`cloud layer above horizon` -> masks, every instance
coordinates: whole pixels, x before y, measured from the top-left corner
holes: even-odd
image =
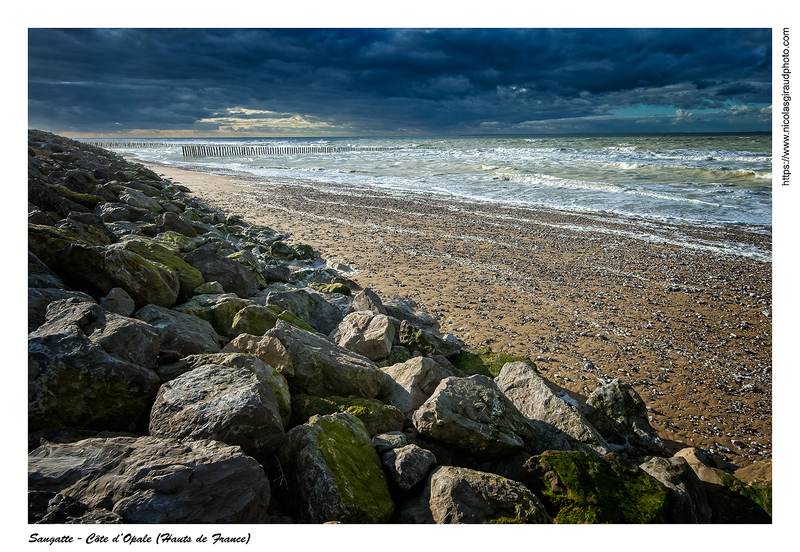
[[[510,133],[754,131],[771,129],[771,29],[136,29],[28,29],[28,126],[74,136],[278,136],[413,135]]]

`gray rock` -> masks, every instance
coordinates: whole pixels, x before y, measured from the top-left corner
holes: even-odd
[[[28,524],[122,524],[122,517],[103,508],[91,509],[79,501],[67,496],[47,491],[28,491]]]
[[[702,483],[684,457],[664,458],[660,457],[653,457],[638,466],[643,470],[666,486],[670,494],[670,518],[673,522],[687,524],[710,523],[712,514]]]
[[[291,312],[305,321],[318,331],[326,335],[334,331],[343,320],[343,316],[340,310],[326,301],[322,294],[304,289],[290,291],[269,293],[266,299],[266,306],[275,305]]]
[[[540,500],[522,484],[497,475],[464,468],[448,466],[440,466],[433,471],[419,501],[410,505],[401,512],[400,521],[410,523],[460,524],[473,523],[553,523]]]
[[[104,310],[125,316],[131,316],[135,310],[135,302],[126,291],[121,288],[112,288],[109,292],[107,296],[101,299],[100,304]]]
[[[59,288],[40,288],[28,287],[28,333],[32,332],[45,323],[47,308],[53,301],[72,298],[76,298],[88,302],[94,302],[93,298],[87,294],[82,292],[70,291]]]
[[[154,213],[160,213],[163,209],[158,201],[149,197],[137,189],[131,188],[127,188],[120,192],[119,197],[120,200],[128,205]]]
[[[365,288],[353,297],[353,309],[356,311],[371,311],[380,314],[387,314],[387,311],[378,295],[369,288]]]
[[[28,288],[56,288],[65,289],[66,287],[60,277],[48,267],[35,255],[30,250],[28,253]]]
[[[295,427],[286,434],[285,442],[278,454],[279,465],[285,477],[276,489],[280,490],[286,506],[304,523],[340,522],[345,523],[386,523],[395,509],[389,493],[388,485],[377,454],[362,422],[348,412],[323,416],[312,416],[308,423]]]
[[[373,436],[372,440],[377,452],[381,455],[389,450],[406,446],[408,443],[405,434],[399,431],[390,432],[384,433]]]
[[[668,455],[667,450],[654,429],[650,426],[645,403],[631,385],[619,379],[615,379],[591,393],[584,408],[584,416],[596,428],[609,444],[625,447],[631,453],[641,455]]]
[[[274,328],[264,335],[276,338],[282,343],[291,359],[294,375],[288,379],[291,392],[323,397],[333,395],[346,397],[352,395],[363,398],[375,398],[383,386],[385,379],[384,373],[370,360],[333,343],[320,334],[315,334],[279,320]]]
[[[119,315],[105,314],[98,305],[72,298],[56,301],[49,306],[46,322],[28,336],[28,419],[29,431],[60,425],[115,430],[129,430],[143,424],[160,379],[153,370],[130,361],[131,357],[142,355],[146,362],[150,362],[151,352],[127,351],[125,359],[118,357],[120,341],[104,330],[108,317],[115,318]],[[133,334],[142,329],[136,325],[123,324]],[[90,337],[95,331],[99,332],[93,341]]]
[[[436,459],[433,453],[414,444],[410,444],[399,448],[390,449],[382,454],[381,461],[397,486],[403,491],[407,491],[425,479],[428,473],[436,464]]]
[[[357,311],[346,316],[331,335],[331,339],[341,346],[366,357],[373,361],[389,357],[396,329],[387,316],[369,311]]]
[[[159,232],[175,231],[188,237],[193,237],[197,236],[197,231],[193,226],[176,213],[170,212],[165,212],[156,217],[156,221],[155,223]]]
[[[134,217],[130,210],[123,204],[110,202],[101,201],[96,204],[93,210],[93,213],[101,218],[106,223],[111,223],[123,221],[132,221]]]
[[[610,450],[604,439],[592,425],[586,420],[575,406],[569,404],[553,392],[542,377],[529,364],[522,362],[506,363],[495,381],[501,391],[510,399],[523,415],[530,419],[536,430],[537,437],[534,450],[536,454],[549,450],[574,450],[607,454]]]
[[[221,523],[256,523],[265,512],[271,496],[268,478],[257,461],[243,453],[240,448],[208,440],[180,442],[176,440],[152,437],[88,438],[75,443],[58,444],[46,443],[30,453],[28,459],[28,489],[59,493],[79,501],[91,508],[103,507],[120,516],[125,523],[169,524],[174,523],[216,524]]]
[[[250,269],[240,263],[217,254],[205,248],[201,247],[186,254],[183,260],[201,272],[205,281],[218,281],[228,293],[233,293],[242,298],[252,297],[259,290],[259,281]]]
[[[195,316],[154,305],[147,305],[136,313],[137,318],[146,322],[155,327],[158,333],[162,349],[174,350],[184,356],[192,354],[214,352],[218,352],[220,348],[218,335],[210,323]]]
[[[246,454],[262,461],[280,445],[284,437],[283,426],[276,397],[268,382],[246,368],[231,368],[209,363],[196,368],[161,386],[151,412],[149,429],[152,436],[194,440],[211,439],[231,445],[239,445]]]
[[[244,333],[238,336],[223,347],[222,352],[229,353],[237,352],[249,354],[255,356],[267,365],[273,367],[286,378],[290,378],[294,376],[294,370],[292,361],[285,347],[281,341],[275,337],[269,336],[258,336]]]
[[[492,380],[484,376],[475,375],[467,378],[451,377],[442,380],[429,399],[412,414],[412,422],[419,432],[476,456],[489,458],[507,456],[524,448],[536,435],[532,425],[500,391]]]
[[[378,397],[385,402],[393,405],[405,413],[410,413],[422,405],[432,394],[443,379],[454,375],[452,371],[442,366],[429,357],[415,357],[403,363],[397,364],[383,369],[386,379],[383,389]]]
[[[232,329],[237,313],[249,305],[257,305],[253,300],[242,298],[233,292],[224,294],[198,295],[193,297],[188,301],[174,307],[175,310],[186,314],[190,314],[209,322],[219,335],[233,338],[238,330]]]
[[[209,354],[191,355],[183,359],[186,366],[186,371],[208,364],[215,364],[235,368],[246,368],[268,383],[274,392],[284,427],[288,424],[291,414],[291,396],[286,378],[273,367],[264,363],[261,359],[254,355],[243,353],[225,352]]]

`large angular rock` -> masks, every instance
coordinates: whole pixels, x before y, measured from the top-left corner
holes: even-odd
[[[372,290],[367,288],[366,288],[356,294],[353,300],[353,309],[356,311],[371,311],[378,314],[388,314],[379,296]]]
[[[220,350],[219,338],[212,325],[207,321],[192,315],[153,305],[147,305],[136,313],[137,318],[146,322],[155,327],[158,333],[162,349],[175,350],[183,356],[193,354],[215,352]]]
[[[145,419],[160,380],[152,369],[132,361],[137,360],[149,365],[154,361],[153,353],[158,351],[157,336],[146,324],[102,311],[97,304],[74,299],[54,301],[48,308],[47,321],[28,336],[28,415],[29,431],[60,425],[115,430],[129,430],[146,424]],[[138,343],[139,351],[125,346],[126,338]],[[109,322],[119,334],[106,327]]]
[[[568,451],[550,451],[530,458],[524,465],[518,479],[541,498],[551,517],[558,523],[663,523],[672,521],[669,517],[669,492],[663,484],[636,466],[630,464],[614,453],[601,457],[591,453]]]
[[[702,483],[683,457],[666,458],[658,457],[653,457],[638,466],[643,470],[666,486],[670,494],[669,516],[674,522],[688,524],[709,523],[711,519],[711,512]]]
[[[269,331],[266,336],[277,338],[285,348],[292,361],[294,375],[288,379],[291,392],[323,397],[333,395],[340,396],[353,396],[365,398],[375,398],[383,386],[385,379],[384,373],[370,360],[333,343],[320,334],[315,334],[279,320],[274,329]]]
[[[336,330],[337,326],[343,321],[343,316],[340,310],[326,301],[321,294],[300,289],[291,291],[279,292],[270,292],[267,297],[266,306],[275,305],[293,313],[309,324],[319,332],[327,335]]]
[[[536,429],[535,453],[541,453],[547,450],[567,450],[594,451],[604,455],[611,451],[599,432],[581,415],[577,408],[569,404],[553,392],[542,377],[529,364],[522,362],[513,362],[504,365],[498,377],[494,380],[498,387],[532,423]]]
[[[46,265],[30,251],[28,251],[28,288],[50,288],[67,289],[62,280]]]
[[[139,190],[132,188],[126,188],[120,192],[119,199],[125,203],[135,208],[142,209],[154,213],[159,213],[163,211],[162,207],[158,201],[149,197]]]
[[[500,391],[492,380],[484,376],[476,375],[467,378],[451,377],[443,379],[428,400],[413,413],[412,422],[419,432],[476,456],[489,458],[507,456],[526,447],[535,437],[535,431],[532,425]]]
[[[287,378],[294,377],[294,370],[292,362],[286,349],[281,341],[275,337],[269,336],[258,336],[244,333],[239,335],[224,346],[221,352],[230,353],[245,353],[255,356],[267,365],[273,367],[281,374]]]
[[[288,424],[292,413],[292,401],[288,384],[286,378],[276,369],[270,365],[266,364],[258,357],[250,354],[228,351],[219,353],[191,355],[183,359],[181,363],[185,365],[184,373],[207,364],[215,364],[235,368],[244,368],[251,371],[268,383],[273,390],[284,427]]]
[[[400,521],[411,523],[462,524],[491,523],[539,523],[550,524],[554,522],[540,500],[521,483],[493,474],[460,467],[440,466],[433,471],[418,503],[406,508],[401,512]]]
[[[278,486],[286,506],[301,522],[310,523],[338,522],[347,523],[386,523],[392,515],[394,507],[379,459],[364,425],[354,416],[347,412],[323,416],[314,416],[308,422],[289,431],[277,456],[286,480]]]
[[[426,356],[439,355],[447,357],[456,353],[462,348],[459,344],[448,341],[429,330],[416,327],[404,320],[400,325],[400,343],[408,348],[412,352],[417,351]]]
[[[58,444],[46,443],[28,455],[28,489],[59,493],[77,500],[91,508],[103,507],[120,516],[125,523],[175,524],[180,523],[212,524],[223,523],[257,523],[266,511],[271,496],[268,478],[256,460],[244,454],[239,448],[208,440],[180,442],[176,440],[153,437],[117,437],[113,438],[92,438],[73,443]]]
[[[281,444],[284,437],[283,426],[276,397],[268,382],[246,368],[231,368],[213,364],[207,364],[194,369],[161,386],[151,412],[149,429],[152,436],[182,439],[210,439],[241,447],[244,452],[262,461]]]
[[[668,452],[657,433],[650,425],[645,403],[631,385],[619,379],[615,379],[591,392],[584,408],[584,416],[596,428],[609,444],[624,447],[634,454],[667,456]]]
[[[442,380],[453,375],[452,371],[428,357],[415,357],[405,362],[382,369],[386,376],[386,381],[379,397],[383,401],[395,406],[406,414],[415,410],[429,398]]]
[[[732,474],[717,467],[715,460],[703,451],[692,447],[688,447],[676,453],[675,458],[684,458],[702,482],[711,512],[711,523],[771,523],[772,501],[771,461],[737,471]],[[765,478],[763,473],[753,479],[753,470],[762,470],[768,474]]]
[[[195,288],[203,284],[205,280],[201,272],[180,258],[178,249],[169,246],[156,240],[142,236],[127,236],[110,248],[118,248],[133,252],[153,263],[158,263],[168,268],[176,274],[180,283],[179,300],[185,300],[191,297]]]
[[[401,447],[389,449],[382,454],[381,459],[382,463],[399,489],[406,491],[423,481],[432,467],[436,465],[436,458],[433,453],[414,444],[410,444]]]
[[[82,292],[70,291],[59,288],[46,288],[28,287],[28,332],[32,332],[45,323],[47,308],[52,302],[59,300],[73,298],[77,298],[87,302],[95,302],[92,297]]]
[[[233,293],[242,298],[252,297],[259,290],[259,282],[256,276],[244,265],[203,248],[199,248],[186,254],[183,260],[201,272],[206,281],[218,281],[228,293]]]
[[[89,247],[78,245],[70,245],[57,253],[57,272],[67,284],[74,288],[87,293],[97,298],[105,296],[115,287],[123,288],[135,301],[137,308],[150,304],[171,308],[175,303],[180,289],[180,281],[177,273],[161,263],[150,261],[136,253],[122,249],[102,247]]]
[[[357,311],[346,316],[331,335],[332,340],[344,347],[374,361],[388,357],[391,351],[395,333],[394,326],[387,316],[369,311]]]

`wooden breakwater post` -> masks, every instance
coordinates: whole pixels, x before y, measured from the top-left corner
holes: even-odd
[[[181,145],[183,157],[236,157],[270,155],[286,155],[352,152],[370,152],[400,150],[400,147],[369,146],[244,146],[205,144],[193,144],[189,145]]]

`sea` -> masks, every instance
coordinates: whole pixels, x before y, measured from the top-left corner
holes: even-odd
[[[690,134],[647,134],[431,137],[341,138],[142,139],[135,142],[87,140],[144,162],[154,162],[198,171],[244,173],[273,181],[280,179],[336,183],[360,189],[373,188],[392,194],[429,194],[474,202],[617,215],[630,219],[709,227],[735,225],[744,232],[772,235],[772,133],[694,133]],[[771,262],[771,250],[743,248],[740,253]]]

